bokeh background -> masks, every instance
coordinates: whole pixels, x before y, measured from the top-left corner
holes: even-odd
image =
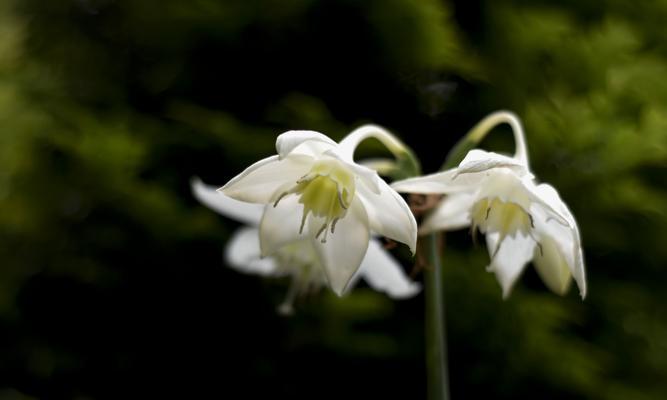
[[[288,129],[315,129],[338,139],[358,125],[372,121],[389,128],[417,151],[427,172],[438,169],[451,145],[489,111],[511,109],[524,119],[532,165],[537,177],[556,186],[578,219],[583,237],[590,291],[583,303],[574,287],[565,298],[550,294],[530,267],[506,302],[493,276],[483,270],[489,258],[483,245],[473,246],[468,231],[447,234],[445,277],[452,395],[455,400],[487,395],[502,399],[663,399],[667,394],[667,32],[667,1],[356,0],[0,0],[0,399],[97,399],[181,397],[232,398],[425,398],[423,296],[396,302],[362,285],[343,300],[325,290],[297,303],[297,315],[286,319],[275,313],[289,282],[239,274],[224,265],[221,249],[238,225],[199,205],[189,192],[192,176],[221,185],[250,163],[273,153],[276,135]],[[511,151],[509,129],[499,129],[483,143],[487,149]],[[414,262],[401,250],[395,252],[409,273]],[[368,143],[358,154],[377,155],[381,147]]]

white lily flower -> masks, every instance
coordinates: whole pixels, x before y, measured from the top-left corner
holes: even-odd
[[[265,206],[235,200],[220,193],[213,187],[195,179],[192,184],[193,193],[200,202],[222,215],[246,224],[235,232],[225,248],[225,259],[230,266],[241,272],[275,277],[292,276],[292,282],[286,299],[278,310],[284,314],[291,314],[296,295],[316,290],[328,283],[324,268],[310,239],[304,238],[285,245],[268,257],[261,257],[259,227]],[[385,293],[392,298],[399,299],[410,297],[420,292],[420,285],[408,279],[401,266],[382,246],[376,239],[371,239],[366,253],[357,272],[352,279],[352,284],[362,277],[374,289]]]
[[[393,136],[380,128],[368,125],[358,129],[350,134],[338,144],[323,134],[312,131],[289,131],[278,136],[276,143],[277,155],[266,158],[252,165],[218,190],[222,193],[237,200],[265,205],[259,228],[261,256],[269,256],[287,244],[306,239],[310,240],[315,254],[322,266],[331,288],[339,295],[345,291],[359,267],[366,253],[372,232],[408,245],[413,253],[416,247],[417,225],[412,213],[402,197],[386,184],[375,171],[354,162],[353,154],[358,143],[368,137],[377,137],[390,147],[399,144]]]
[[[476,149],[469,151],[458,167],[430,175],[395,182],[392,187],[401,192],[447,195],[433,212],[427,216],[420,228],[420,233],[427,233],[439,230],[452,230],[470,226],[473,232],[478,229],[485,234],[491,261],[487,269],[495,273],[503,290],[503,296],[507,297],[524,268],[531,260],[548,288],[559,294],[564,294],[570,286],[572,276],[577,283],[583,299],[586,294],[586,282],[582,249],[578,227],[572,214],[553,187],[547,184],[537,184],[529,168],[523,131],[519,120],[515,115],[507,112],[497,112],[482,121],[471,132],[477,142],[495,125],[506,122],[513,128],[517,152],[511,157]]]

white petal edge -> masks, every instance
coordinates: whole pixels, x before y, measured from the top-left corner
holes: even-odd
[[[281,159],[293,152],[296,148],[308,142],[313,142],[322,144],[326,146],[321,147],[320,151],[337,146],[336,142],[324,134],[315,131],[301,130],[291,130],[293,131],[288,131],[278,136],[276,140],[276,148],[278,155]]]
[[[500,244],[500,248],[497,247],[500,236],[498,233],[486,233],[487,246],[491,259],[490,263],[487,270],[495,273],[497,279],[502,289],[503,298],[506,299],[509,295],[514,285],[527,265],[533,257],[536,244],[531,237],[518,234],[514,237],[510,236],[505,237]]]
[[[421,285],[410,280],[405,273],[400,263],[387,252],[377,240],[372,239],[359,269],[359,275],[368,283],[371,288],[385,293],[390,297],[396,299],[402,299],[412,297],[421,291]]]
[[[381,190],[379,194],[374,193],[363,186],[359,187],[357,195],[363,203],[369,220],[370,227],[373,232],[391,239],[408,245],[413,255],[416,251],[417,231],[417,223],[408,205],[400,195],[388,185],[380,179],[379,184]]]
[[[227,243],[225,250],[225,260],[229,266],[242,273],[255,274],[266,276],[275,276],[279,275],[279,270],[274,259],[270,258],[261,258],[260,254],[259,237],[259,232],[257,228],[251,227],[243,227],[236,231]]]
[[[229,218],[246,224],[255,226],[259,225],[264,210],[264,206],[259,204],[243,202],[231,198],[217,191],[217,187],[205,184],[198,178],[191,179],[191,189],[196,199],[204,205],[222,215]]]
[[[584,263],[583,249],[578,225],[572,213],[565,203],[563,202],[555,188],[548,184],[540,184],[533,189],[543,203],[548,205],[552,209],[559,212],[559,215],[568,222],[572,237],[570,244],[561,240],[556,240],[561,246],[562,252],[570,252],[574,261],[570,264],[571,272],[579,288],[582,299],[586,297],[587,291],[587,284]],[[559,234],[556,239],[563,239]],[[550,221],[546,221],[548,225]],[[550,233],[554,235],[557,233]]]
[[[330,287],[337,295],[342,296],[351,285],[354,276],[359,268],[367,250],[370,237],[370,231],[367,214],[361,201],[355,197],[345,217],[339,220],[333,234],[329,232],[325,243],[321,242],[321,238],[315,238],[313,234],[311,240],[321,264],[324,268]],[[309,223],[311,232],[316,232],[322,224],[322,219],[309,216]]]
[[[529,174],[529,172],[524,164],[520,161],[518,159],[506,156],[493,152],[488,152],[483,150],[475,149],[468,152],[457,168],[457,175],[462,174],[485,172],[491,169],[498,168],[508,168],[522,175]]]
[[[425,234],[437,231],[446,230],[444,231],[461,229],[470,226],[471,221],[470,214],[470,210],[474,202],[475,197],[474,193],[468,192],[460,192],[447,195],[440,203],[435,210],[428,215],[423,221],[419,229],[419,234]]]
[[[293,184],[310,170],[313,161],[312,157],[294,154],[281,160],[276,156],[272,156],[261,160],[255,163],[239,174],[218,190],[228,196],[240,201],[265,204],[273,201],[275,193],[278,189],[293,182]]]
[[[485,174],[468,174],[457,176],[457,169],[451,169],[446,171],[436,173],[414,178],[410,178],[394,182],[390,185],[394,190],[404,193],[435,194],[445,194],[466,191],[473,191],[478,187],[480,182],[485,178]]]

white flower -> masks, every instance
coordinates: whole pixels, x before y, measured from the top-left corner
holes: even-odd
[[[205,205],[223,215],[246,224],[235,232],[225,248],[225,256],[227,263],[240,272],[258,274],[264,276],[292,276],[292,282],[286,300],[278,309],[286,315],[292,312],[292,304],[297,294],[312,291],[328,284],[325,272],[311,240],[303,238],[285,245],[268,257],[261,257],[258,228],[264,209],[262,205],[237,201],[217,192],[213,186],[208,186],[197,179],[192,182],[192,189],[196,198]],[[387,293],[390,297],[398,299],[412,296],[420,291],[420,286],[407,278],[400,265],[382,246],[376,239],[371,239],[368,249],[358,271],[353,277],[351,286],[358,279],[363,277],[373,289]]]
[[[399,144],[390,134],[378,127],[365,126],[350,134],[339,145],[323,134],[311,131],[289,131],[278,136],[276,143],[277,154],[253,164],[218,190],[222,193],[237,200],[265,205],[259,228],[261,256],[269,256],[287,244],[306,239],[310,240],[314,253],[322,266],[331,288],[340,295],[344,292],[360,265],[367,250],[372,231],[393,240],[407,244],[414,254],[418,227],[408,206],[399,194],[392,189],[372,170],[354,162],[353,153],[360,141],[370,136],[378,137],[390,146]]]
[[[556,293],[563,294],[567,291],[572,277],[577,282],[582,298],[586,296],[586,283],[583,257],[578,226],[572,214],[553,187],[547,184],[537,184],[529,168],[522,128],[518,119],[512,113],[500,112],[491,115],[481,122],[472,132],[481,138],[494,126],[502,122],[510,123],[514,131],[517,150],[515,156],[511,157],[475,149],[470,151],[457,167],[438,173],[396,182],[391,186],[400,192],[447,195],[438,206],[424,221],[420,228],[420,233],[457,229],[470,226],[473,232],[478,229],[486,235],[486,241],[491,260],[488,270],[495,272],[502,288],[504,297],[508,296],[514,284],[527,264],[532,260],[539,274],[547,286]]]

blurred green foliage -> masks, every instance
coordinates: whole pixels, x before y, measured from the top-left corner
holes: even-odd
[[[563,299],[548,292],[529,269],[508,301],[502,301],[497,283],[484,269],[488,258],[483,248],[473,247],[466,231],[449,234],[445,259],[452,398],[491,395],[498,398],[662,399],[667,391],[667,246],[663,245],[667,224],[667,1],[440,1],[262,0],[242,1],[0,0],[0,398],[120,398],[182,393],[307,398],[424,396],[422,297],[395,303],[363,286],[343,300],[325,291],[300,302],[297,317],[283,320],[273,312],[284,293],[284,283],[240,275],[222,266],[221,247],[236,225],[197,204],[189,193],[192,175],[220,185],[250,163],[273,152],[274,136],[288,129],[315,129],[338,139],[359,124],[371,121],[392,129],[417,151],[427,173],[438,168],[452,144],[487,113],[499,109],[512,109],[524,119],[532,166],[539,178],[556,186],[578,219],[584,240],[590,295],[583,303],[573,291]],[[484,142],[489,149],[511,149],[510,134],[501,128]],[[379,145],[362,146],[358,156],[379,154]],[[400,251],[408,270],[413,262]]]

